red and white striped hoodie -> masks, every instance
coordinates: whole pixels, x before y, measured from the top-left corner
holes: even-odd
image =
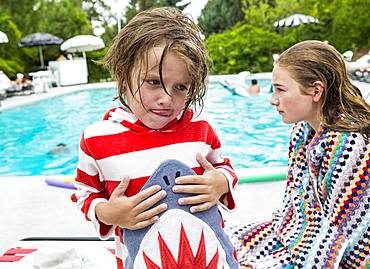
[[[114,108],[107,112],[103,121],[97,122],[87,127],[80,142],[79,159],[76,181],[77,191],[72,195],[72,199],[85,215],[86,219],[93,223],[101,239],[108,239],[115,230],[116,252],[117,260],[120,268],[125,255],[125,247],[122,242],[121,229],[98,221],[95,215],[95,207],[99,202],[107,201],[113,191],[125,176],[130,177],[130,183],[125,195],[130,196],[137,194],[150,176],[160,163],[168,159],[176,159],[193,168],[196,174],[202,174],[203,170],[196,160],[196,154],[200,152],[221,172],[228,178],[230,192],[221,197],[219,205],[229,210],[235,209],[235,203],[233,197],[233,191],[237,183],[237,177],[228,159],[221,156],[221,144],[214,130],[203,116],[196,116],[192,110],[188,109],[182,117],[171,122],[159,130],[150,129],[141,123],[133,114],[126,111],[122,108]]]

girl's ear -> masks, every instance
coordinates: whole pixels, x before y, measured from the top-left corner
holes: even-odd
[[[323,94],[324,90],[324,84],[320,81],[315,81],[313,84],[314,90],[312,94],[312,97],[314,102],[318,102],[321,98]]]

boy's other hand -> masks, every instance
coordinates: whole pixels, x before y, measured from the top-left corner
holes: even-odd
[[[222,173],[214,168],[210,162],[202,155],[199,152],[196,157],[199,164],[203,167],[204,171],[203,175],[195,175],[178,177],[175,181],[177,185],[173,186],[173,191],[177,193],[190,193],[195,195],[185,198],[180,198],[178,201],[180,205],[196,205],[189,208],[192,213],[206,210],[210,208],[218,202],[221,196],[225,193],[229,191],[228,182],[226,176]]]

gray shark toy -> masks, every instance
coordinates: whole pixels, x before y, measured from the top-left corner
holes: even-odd
[[[178,204],[178,199],[182,197],[187,197],[191,194],[183,194],[171,192],[175,183],[175,179],[180,176],[191,175],[195,174],[191,168],[184,164],[176,160],[166,160],[158,167],[143,187],[142,190],[154,185],[160,185],[162,189],[167,192],[167,196],[159,203],[167,203],[168,209],[159,215],[159,220],[154,224],[139,230],[123,230],[123,239],[127,249],[127,257],[125,261],[125,268],[130,269],[159,268],[166,269],[187,268],[185,269],[212,268],[229,268],[233,269],[239,267],[232,244],[222,228],[222,219],[216,205],[204,212],[190,213],[190,206],[182,206]]]

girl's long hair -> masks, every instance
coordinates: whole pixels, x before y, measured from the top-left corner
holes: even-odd
[[[313,85],[314,81],[320,81],[324,84],[323,101],[320,110],[320,120],[324,126],[336,131],[354,132],[358,132],[367,136],[370,132],[370,106],[362,96],[360,90],[350,82],[348,78],[344,61],[340,53],[332,46],[320,41],[307,40],[296,44],[282,53],[275,63],[289,70],[293,76],[301,86],[303,92]]]

